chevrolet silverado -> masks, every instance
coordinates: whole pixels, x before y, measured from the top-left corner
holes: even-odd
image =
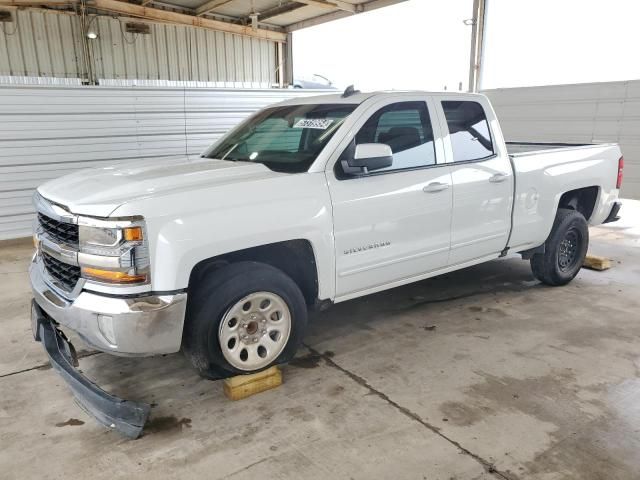
[[[63,331],[72,331],[93,349],[116,355],[139,356],[184,352],[200,375],[211,379],[254,372],[291,360],[304,336],[308,311],[516,253],[529,260],[534,276],[545,284],[557,286],[570,282],[581,268],[588,246],[589,226],[617,220],[623,161],[618,145],[560,145],[505,142],[497,118],[487,98],[479,94],[406,92],[361,93],[350,89],[343,94],[293,99],[261,110],[227,133],[198,157],[164,158],[81,171],[40,185],[34,197],[37,214],[34,238],[36,250],[29,272],[33,291],[32,322],[35,338],[43,343],[55,369],[64,377],[81,405],[103,423],[133,438],[139,435],[149,412],[148,404],[123,400],[105,392],[78,371],[75,351]]]

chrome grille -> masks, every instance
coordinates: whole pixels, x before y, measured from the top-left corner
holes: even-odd
[[[80,277],[80,267],[75,266],[64,263],[43,252],[42,255],[43,262],[48,274],[58,281],[67,291],[71,291],[76,285]]]
[[[53,240],[70,245],[77,245],[79,237],[78,225],[59,221],[46,216],[41,213],[38,213],[38,221],[44,232]]]

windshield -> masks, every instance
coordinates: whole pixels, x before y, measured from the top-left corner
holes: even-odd
[[[256,114],[237,130],[221,142],[211,147],[203,156],[207,158],[212,158],[233,161],[243,161],[261,163],[275,171],[290,173],[306,172],[319,154],[347,117],[358,106],[354,104],[309,104],[268,108]]]

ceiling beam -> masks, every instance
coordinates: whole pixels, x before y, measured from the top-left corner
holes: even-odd
[[[279,16],[307,6],[307,5],[303,3],[296,0],[291,2],[285,3],[283,5],[272,8],[259,13],[258,22],[264,22],[271,18]],[[250,17],[246,17],[246,21],[250,24]]]
[[[86,6],[101,10],[159,22],[179,24],[192,26],[241,35],[282,42],[286,40],[286,34],[279,32],[260,28],[256,29],[240,25],[174,12],[147,7],[115,0],[89,0]]]
[[[210,12],[220,7],[232,2],[234,0],[210,0],[196,8],[196,15],[201,16]]]
[[[335,11],[333,12],[324,14],[288,25],[285,27],[285,31],[289,33],[306,28],[314,26],[344,18],[352,16],[352,14],[348,12],[342,11]]]
[[[79,0],[0,0],[0,6],[7,7],[30,7],[28,6],[36,7],[41,5],[48,6],[60,6],[74,4]]]
[[[352,13],[357,13],[359,10],[359,6],[342,1],[338,0],[295,0],[307,5],[321,8],[330,9],[337,9],[345,11]]]
[[[291,32],[340,19],[351,15],[351,13],[346,11],[341,10],[332,12],[288,25],[285,28],[286,32]],[[359,9],[357,13],[361,13],[370,11],[389,6],[403,2],[408,0],[370,0],[369,2],[359,5]],[[303,0],[295,0],[300,2],[307,1]]]

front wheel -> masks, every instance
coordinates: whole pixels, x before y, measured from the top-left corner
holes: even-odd
[[[190,301],[183,338],[183,350],[193,365],[203,377],[214,379],[244,373],[254,373],[274,365],[286,362],[293,357],[302,340],[307,321],[307,309],[302,293],[294,281],[280,270],[265,264],[254,262],[238,262],[223,267],[201,278],[193,288],[193,294]]]
[[[551,232],[545,244],[545,252],[534,255],[530,261],[533,274],[539,280],[547,285],[558,286],[567,284],[576,276],[583,264],[587,252],[589,239],[588,225],[583,215],[575,210],[567,209],[559,209]]]
[[[256,371],[266,367],[276,360],[286,347],[292,328],[292,315],[289,307],[284,299],[277,294],[269,291],[256,291],[236,301],[226,312],[219,324],[218,333],[218,339],[222,354],[227,363],[235,369],[243,371]]]

